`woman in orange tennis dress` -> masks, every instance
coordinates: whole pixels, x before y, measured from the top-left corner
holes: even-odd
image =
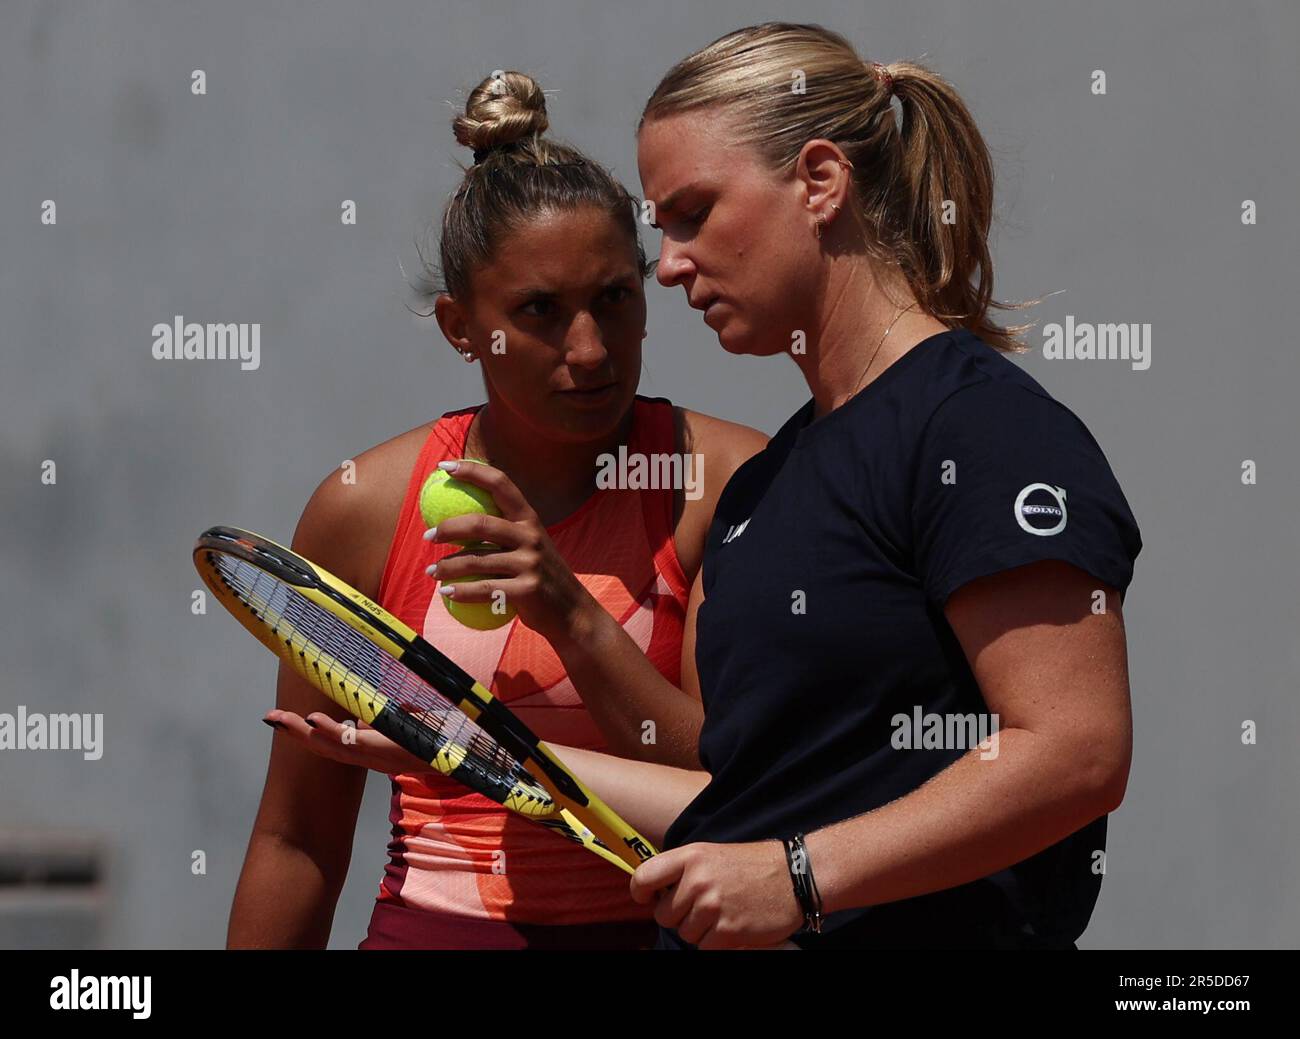
[[[442,288],[434,308],[442,333],[465,360],[483,365],[487,403],[450,412],[357,456],[354,482],[326,477],[304,510],[292,546],[380,603],[480,679],[546,741],[698,770],[699,701],[691,636],[703,543],[717,497],[733,471],[766,442],[759,432],[636,394],[646,313],[643,282],[648,270],[629,194],[609,173],[574,149],[547,139],[544,95],[532,78],[511,72],[483,81],[454,125],[457,141],[475,150],[475,161],[443,213],[440,249]],[[624,873],[435,772],[393,774],[392,841],[364,948],[638,948],[654,943],[651,910],[632,901]],[[228,938],[230,946],[324,946],[347,869],[366,770],[319,752],[319,738],[346,716],[284,667],[268,723],[277,728],[264,793],[233,905]],[[440,461],[485,458],[499,475],[498,502],[529,543],[497,558],[493,574],[511,560],[509,599],[519,616],[492,631],[473,630],[452,619],[427,571],[460,547],[428,539],[418,506],[418,490]],[[676,487],[598,487],[597,472],[624,448],[630,458],[678,457],[690,481]],[[616,743],[601,731],[627,733]]]

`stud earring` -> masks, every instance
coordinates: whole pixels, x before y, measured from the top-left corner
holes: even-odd
[[[824,230],[827,225],[827,220],[823,217],[818,217],[815,229],[815,235],[819,240],[822,238]],[[831,203],[831,207],[837,214],[842,210],[837,204]]]

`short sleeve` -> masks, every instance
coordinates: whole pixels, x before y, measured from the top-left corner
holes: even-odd
[[[1083,423],[1063,405],[1031,387],[1008,381],[990,381],[956,391],[935,410],[922,433],[914,473],[911,514],[915,568],[928,598],[942,606],[956,589],[977,578],[1039,561],[1056,560],[1070,563],[1123,594],[1130,582],[1142,541],[1135,519],[1101,449]]]

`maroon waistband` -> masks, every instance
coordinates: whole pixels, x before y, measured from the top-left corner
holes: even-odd
[[[659,930],[653,920],[570,925],[547,925],[515,923],[428,912],[378,900],[374,906],[367,936],[357,948],[365,950],[410,949],[458,949],[481,950],[515,949],[578,950],[636,950],[653,948]]]

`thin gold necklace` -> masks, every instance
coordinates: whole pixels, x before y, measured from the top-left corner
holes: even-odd
[[[849,394],[849,399],[855,395],[873,364],[886,338],[902,315],[916,306],[915,302],[902,310],[898,311],[887,327],[878,344],[872,354],[867,366]]]

